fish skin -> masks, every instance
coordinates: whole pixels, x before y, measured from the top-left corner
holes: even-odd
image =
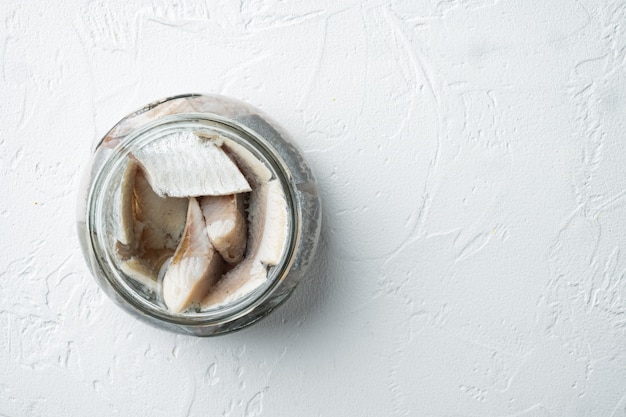
[[[197,303],[206,295],[212,285],[220,278],[223,268],[223,261],[221,257],[209,241],[203,216],[198,201],[192,197],[189,202],[186,224],[182,239],[163,278],[163,299],[169,311],[175,314],[181,313],[188,309],[192,304]]]
[[[197,197],[211,195],[225,195],[251,191],[251,187],[236,165],[213,140],[202,138],[190,131],[182,131],[173,133],[157,139],[135,152],[135,156],[141,164],[146,174],[146,177],[152,188],[159,196],[182,197]]]

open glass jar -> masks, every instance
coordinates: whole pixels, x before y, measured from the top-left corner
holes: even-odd
[[[209,336],[234,331],[254,323],[285,301],[304,276],[315,252],[320,233],[321,207],[315,180],[307,163],[284,130],[256,108],[233,99],[215,95],[184,95],[157,101],[127,116],[114,126],[97,145],[82,185],[78,211],[78,232],[84,256],[93,275],[106,294],[125,310],[158,327],[186,334]],[[247,228],[242,251],[233,262],[210,233],[211,224],[205,206],[215,199],[239,201],[238,213],[244,217],[239,226]],[[232,192],[228,190],[239,176],[222,172],[237,167],[246,184]],[[197,262],[205,262],[205,252],[218,261],[197,273]],[[200,282],[188,298],[179,293]],[[198,181],[209,184],[202,191],[192,190]],[[274,191],[274,197],[267,199],[268,183]],[[224,222],[212,228],[222,230]],[[217,157],[203,156],[205,151]],[[183,298],[184,303],[171,307]],[[263,201],[274,201],[263,207]],[[147,210],[141,204],[152,204]],[[201,281],[210,275],[209,281]]]

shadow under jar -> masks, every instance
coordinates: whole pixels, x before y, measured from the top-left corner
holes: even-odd
[[[84,256],[93,275],[106,294],[125,310],[158,327],[181,333],[202,336],[216,335],[238,330],[259,320],[285,301],[304,276],[315,252],[320,233],[321,207],[315,180],[308,165],[287,134],[273,121],[254,107],[230,98],[214,95],[184,95],[161,100],[125,117],[110,130],[97,146],[83,181],[78,210],[78,232]],[[230,259],[228,250],[222,248],[208,230],[223,230],[226,223],[213,220],[206,207],[214,198],[236,203],[245,229],[243,251]],[[222,172],[236,167],[244,179],[236,193],[229,191],[230,184],[241,177]],[[210,253],[214,262],[205,271],[195,264],[207,262],[202,253]],[[197,285],[189,298],[180,295],[187,286]],[[172,308],[175,297],[183,297],[185,302]]]

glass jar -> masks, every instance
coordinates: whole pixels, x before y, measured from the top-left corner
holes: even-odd
[[[315,179],[307,163],[286,132],[258,109],[234,99],[216,95],[194,95],[172,97],[152,103],[124,118],[113,127],[96,146],[91,163],[84,177],[79,202],[77,224],[82,251],[93,276],[106,294],[126,311],[158,327],[181,333],[199,336],[209,336],[235,331],[256,322],[284,302],[303,278],[315,252],[320,233],[321,207]],[[198,309],[176,314],[169,312],[157,291],[151,291],[130,278],[122,269],[116,251],[116,235],[120,220],[119,192],[125,169],[132,154],[166,135],[187,130],[206,135],[219,135],[245,148],[270,170],[282,189],[287,209],[287,237],[280,261],[268,270],[266,282],[241,297],[218,307],[205,310]]]

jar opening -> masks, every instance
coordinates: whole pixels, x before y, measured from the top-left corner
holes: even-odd
[[[293,263],[300,237],[300,207],[290,170],[281,158],[265,139],[253,131],[235,121],[211,114],[199,113],[182,113],[162,117],[130,133],[121,141],[103,141],[102,146],[108,148],[110,155],[94,178],[93,185],[87,198],[87,214],[86,231],[98,272],[129,306],[142,313],[163,321],[190,326],[203,326],[223,323],[235,320],[248,314],[267,299],[286,277]],[[280,261],[269,269],[266,281],[260,286],[232,302],[202,311],[192,311],[181,314],[172,314],[165,307],[157,291],[151,291],[127,276],[119,267],[119,259],[116,255],[114,225],[117,220],[116,189],[120,186],[123,172],[132,154],[166,135],[181,131],[190,131],[202,135],[216,135],[244,147],[268,168],[282,189],[287,207],[287,240]]]

